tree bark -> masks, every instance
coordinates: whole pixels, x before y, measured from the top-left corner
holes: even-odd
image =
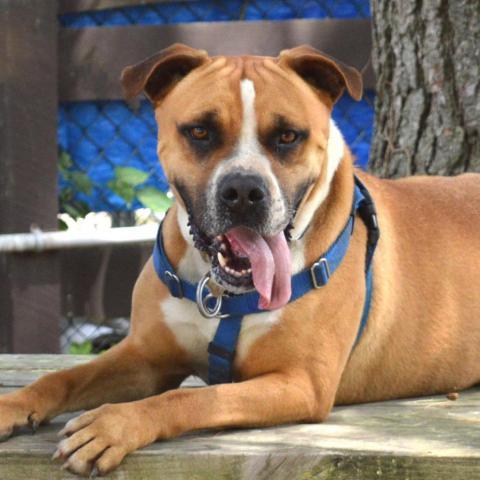
[[[377,79],[377,95],[375,105],[376,124],[370,159],[370,170],[383,177],[396,177],[418,174],[437,174],[448,175],[480,170],[480,0],[372,0],[373,32],[373,63]]]

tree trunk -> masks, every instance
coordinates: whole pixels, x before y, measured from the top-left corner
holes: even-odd
[[[383,177],[395,177],[418,174],[456,174],[466,171],[480,171],[480,0],[372,0],[373,32],[373,63],[377,78],[377,94],[375,107],[376,123],[370,158],[370,170]]]

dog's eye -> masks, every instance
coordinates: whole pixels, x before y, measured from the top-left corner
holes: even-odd
[[[191,138],[195,140],[197,140],[204,141],[209,140],[209,133],[207,129],[207,128],[200,126],[195,126],[190,128],[188,132]]]
[[[211,153],[222,146],[224,140],[222,128],[215,113],[206,114],[190,122],[177,124],[177,130],[180,136],[182,137],[186,147],[195,154],[200,159],[207,159]]]
[[[283,132],[282,132],[279,137],[279,143],[284,145],[293,144],[298,139],[299,135],[293,130],[287,130]]]

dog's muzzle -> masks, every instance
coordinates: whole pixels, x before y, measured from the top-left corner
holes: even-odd
[[[263,178],[259,175],[248,173],[237,173],[226,174],[218,183],[217,196],[217,202],[219,211],[227,219],[231,227],[242,225],[252,228],[257,228],[266,222],[268,217],[271,201],[269,192],[266,184]]]

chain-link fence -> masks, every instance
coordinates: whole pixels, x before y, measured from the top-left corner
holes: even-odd
[[[370,18],[370,8],[368,0],[184,0],[121,8],[78,14],[68,14],[60,17],[61,24],[66,27],[115,26],[138,24],[168,24],[177,23],[243,20],[247,21],[262,20],[285,20],[299,18]]]
[[[59,125],[58,129],[60,205],[62,210],[74,216],[81,216],[90,211],[122,212],[131,211],[143,206],[154,208],[159,208],[165,200],[164,194],[169,188],[156,156],[156,126],[151,105],[146,101],[141,101],[135,109],[121,101],[63,102],[59,108]],[[301,1],[285,0],[186,0],[63,15],[59,19],[60,24],[67,28],[105,27],[138,24],[167,24],[203,21],[264,20],[285,20],[299,18],[368,18],[370,13],[368,0],[305,0]],[[360,166],[366,166],[373,124],[373,92],[366,92],[362,102],[356,102],[346,95],[338,103],[334,111],[334,117],[355,155]],[[83,328],[71,322],[64,328],[64,342],[71,342],[72,335],[78,336]]]

